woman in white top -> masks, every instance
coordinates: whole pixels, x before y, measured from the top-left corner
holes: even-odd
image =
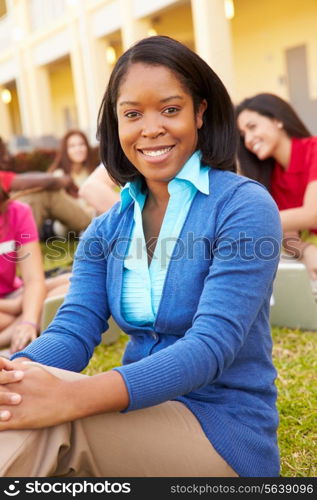
[[[49,168],[49,172],[53,172],[57,175],[70,175],[78,189],[76,193],[73,189],[70,194],[79,198],[78,201],[89,211],[90,215],[98,215],[108,210],[113,204],[119,200],[120,196],[115,184],[102,164],[96,166],[92,149],[86,136],[82,131],[74,129],[66,133],[61,141],[60,148],[53,163]]]
[[[59,149],[51,166],[49,167],[48,172],[53,173],[57,176],[69,175],[75,183],[67,193],[78,199],[78,203],[82,206],[91,218],[95,216],[96,212],[94,207],[84,199],[80,197],[78,191],[81,186],[94,170],[96,167],[92,148],[89,143],[87,136],[80,130],[75,129],[71,129],[62,137]],[[62,236],[66,234],[66,228],[60,223],[55,220],[53,227],[55,233]]]

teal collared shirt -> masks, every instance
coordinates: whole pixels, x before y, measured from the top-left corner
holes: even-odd
[[[123,284],[122,288],[121,305],[123,316],[129,323],[140,325],[153,325],[157,313],[168,266],[176,243],[195,195],[198,190],[204,194],[209,195],[209,167],[201,166],[200,154],[197,150],[189,159],[175,177],[168,184],[169,200],[155,248],[150,266],[148,266],[148,259],[142,221],[142,212],[146,199],[147,194],[141,191],[141,184],[139,180],[125,185],[121,192],[121,204],[120,211],[124,210],[128,204],[134,201],[134,224],[128,249],[124,263]]]

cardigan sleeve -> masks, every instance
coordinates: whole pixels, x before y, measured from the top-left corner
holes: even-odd
[[[95,346],[101,342],[101,335],[108,327],[107,321],[110,315],[106,291],[106,271],[107,253],[109,246],[103,234],[98,227],[100,221],[96,218],[86,230],[77,248],[70,283],[70,288],[61,307],[51,324],[39,337],[23,350],[13,355],[12,359],[23,356],[40,363],[65,369],[79,372],[87,365],[93,353]]]
[[[191,327],[184,336],[168,347],[136,362],[115,368],[123,376],[129,391],[130,403],[126,411],[154,405],[173,398],[189,393],[215,381],[234,361],[244,343],[253,324],[258,317],[262,318],[264,332],[269,333],[268,314],[259,314],[262,308],[268,311],[273,281],[278,264],[282,234],[278,210],[274,201],[263,187],[251,182],[241,184],[227,196],[227,200],[219,211],[216,223],[217,231],[213,259],[206,277],[196,313]]]

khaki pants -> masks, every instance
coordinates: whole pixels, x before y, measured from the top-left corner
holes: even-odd
[[[0,476],[5,477],[153,477],[232,477],[237,475],[217,453],[205,436],[195,416],[180,402],[170,401],[153,407],[126,413],[114,413],[102,414],[47,428],[37,430],[7,431],[0,432]],[[85,376],[79,374],[49,367],[44,368],[61,378],[72,379]]]
[[[65,190],[61,189],[57,190],[22,191],[13,193],[13,198],[30,205],[38,228],[39,230],[41,228],[45,219],[49,219],[58,220],[65,225],[68,229],[77,232],[83,231],[87,227],[91,220],[91,215],[77,202],[79,201],[67,194]]]

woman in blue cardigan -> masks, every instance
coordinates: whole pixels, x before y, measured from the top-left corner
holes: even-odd
[[[115,65],[99,112],[99,134],[102,159],[111,177],[122,187],[121,201],[106,213],[94,219],[82,238],[77,250],[69,292],[55,319],[40,337],[9,360],[0,360],[0,469],[3,476],[107,476],[113,477],[152,476],[279,476],[279,462],[275,378],[269,320],[269,307],[272,285],[279,258],[281,231],[277,206],[262,185],[234,173],[237,141],[233,106],[222,82],[200,56],[170,37],[154,36],[140,41],[124,53]],[[129,338],[121,367],[91,377],[78,374],[88,363],[105,330],[110,314]]]

